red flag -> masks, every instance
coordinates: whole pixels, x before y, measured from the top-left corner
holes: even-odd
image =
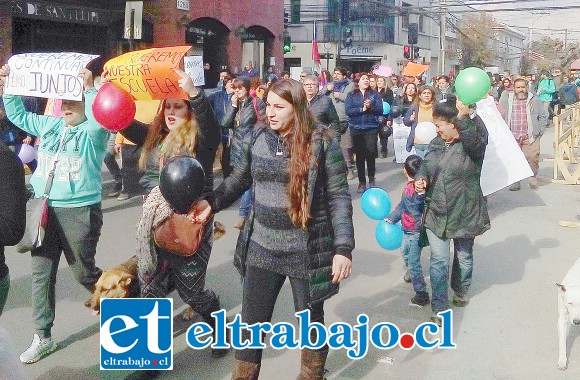
[[[316,21],[314,21],[313,28],[312,51],[312,58],[314,62],[315,71],[319,73],[319,89],[327,85],[325,75],[322,69],[318,47],[316,35]]]

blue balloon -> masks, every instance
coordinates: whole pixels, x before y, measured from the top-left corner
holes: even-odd
[[[390,109],[391,107],[389,103],[385,101],[383,101],[383,115],[388,115],[390,113]]]
[[[374,187],[366,190],[363,194],[361,199],[361,203],[362,209],[366,215],[372,219],[377,220],[381,220],[387,217],[391,210],[391,201],[389,196],[383,189]]]
[[[394,250],[400,248],[402,244],[403,236],[403,232],[401,226],[397,224],[392,224],[387,222],[383,220],[377,225],[375,233],[376,239],[379,245],[383,248],[387,250]]]

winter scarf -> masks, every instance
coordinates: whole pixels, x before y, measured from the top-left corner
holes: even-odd
[[[150,282],[157,267],[157,254],[153,237],[152,231],[171,214],[172,210],[170,206],[162,195],[158,186],[153,188],[145,200],[141,217],[139,221],[137,233],[137,247],[138,269],[138,274],[142,287]]]

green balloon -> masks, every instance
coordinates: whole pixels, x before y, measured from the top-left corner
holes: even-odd
[[[489,91],[491,84],[489,77],[486,72],[479,68],[475,67],[470,67],[462,70],[458,75],[455,82],[455,89],[458,97],[465,105],[473,104],[486,97]]]

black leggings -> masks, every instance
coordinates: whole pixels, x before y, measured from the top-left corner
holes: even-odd
[[[247,266],[243,287],[242,320],[244,323],[251,324],[262,322],[270,322],[276,301],[279,293],[285,281],[286,276],[263,269],[252,266]],[[308,280],[289,277],[293,295],[295,310],[297,312],[310,309],[311,313],[311,322],[317,322],[324,323],[324,317],[323,302],[319,302],[312,305],[308,306],[310,298],[309,291]],[[244,349],[235,351],[235,359],[258,364],[262,361],[262,349]],[[250,339],[250,331],[244,330],[242,334],[242,341]],[[311,329],[311,342],[316,338],[316,329]]]
[[[358,132],[352,133],[353,146],[353,150],[356,156],[356,163],[358,178],[360,183],[366,183],[365,172],[365,163],[368,170],[368,175],[369,179],[374,179],[375,175],[375,163],[377,152],[377,138],[378,130],[369,130],[371,131]]]

